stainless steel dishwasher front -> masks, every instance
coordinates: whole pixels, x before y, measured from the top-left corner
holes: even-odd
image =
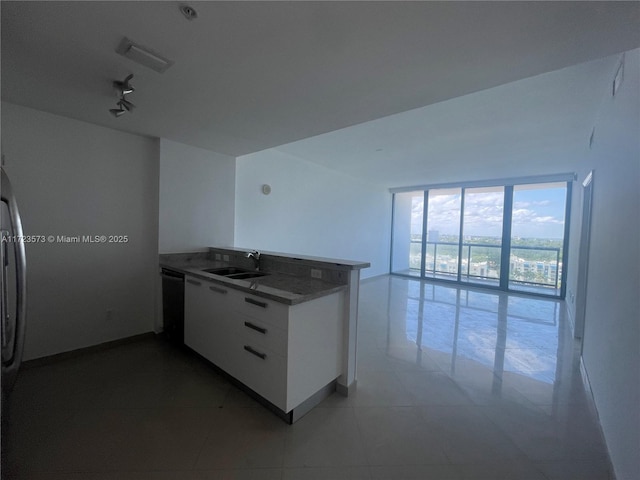
[[[166,338],[173,343],[177,345],[184,345],[184,274],[180,272],[166,268],[162,268],[161,272],[162,278],[163,319],[163,328]]]

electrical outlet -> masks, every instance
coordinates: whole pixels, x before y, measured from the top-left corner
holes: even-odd
[[[312,269],[310,270],[311,276],[312,278],[321,279],[322,277],[322,271],[318,269]]]

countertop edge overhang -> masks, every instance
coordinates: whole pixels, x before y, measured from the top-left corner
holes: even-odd
[[[348,289],[346,278],[343,283],[333,283],[313,278],[276,271],[264,270],[268,275],[252,279],[243,280],[230,278],[205,272],[204,270],[238,265],[238,262],[215,260],[211,258],[217,253],[221,254],[228,253],[236,256],[245,254],[248,250],[244,249],[225,247],[213,247],[203,252],[188,252],[160,255],[160,267],[179,272],[202,280],[231,288],[288,305],[295,305]],[[289,263],[295,263],[342,271],[358,270],[370,266],[368,262],[360,262],[276,253],[261,251],[261,256],[270,257],[274,260]]]

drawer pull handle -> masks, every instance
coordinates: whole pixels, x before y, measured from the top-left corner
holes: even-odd
[[[264,353],[259,352],[252,348],[251,346],[246,345],[242,348],[248,352],[264,360],[264,358],[265,360],[267,355]]]
[[[265,334],[267,333],[267,329],[263,328],[249,322],[246,322],[245,320],[244,325],[247,327],[263,334]]]
[[[214,292],[222,294],[226,294],[227,292],[228,291],[217,287],[211,286],[209,286],[209,289]]]
[[[200,286],[201,284],[202,283],[194,280],[188,279],[187,282],[193,285]]]
[[[267,303],[258,301],[253,299],[249,297],[245,297],[245,302],[258,306],[262,308],[267,308],[268,304]]]

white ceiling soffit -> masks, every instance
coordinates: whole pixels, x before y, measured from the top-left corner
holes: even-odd
[[[609,85],[622,56],[616,55],[528,78],[500,86],[277,147],[277,151],[321,165],[367,182],[388,187],[401,187],[431,184],[539,175],[575,170],[588,147],[590,134],[605,95],[610,95]]]
[[[193,2],[199,18],[188,22],[179,10],[181,3],[168,1],[114,2],[2,2],[2,99],[7,101],[135,133],[156,136],[233,155],[246,154],[446,100],[637,47],[640,43],[640,4],[632,2]],[[161,75],[118,55],[115,50],[124,36],[176,62]],[[131,99],[138,107],[134,113],[115,119],[107,112],[117,101],[111,82],[133,73],[136,90]]]

